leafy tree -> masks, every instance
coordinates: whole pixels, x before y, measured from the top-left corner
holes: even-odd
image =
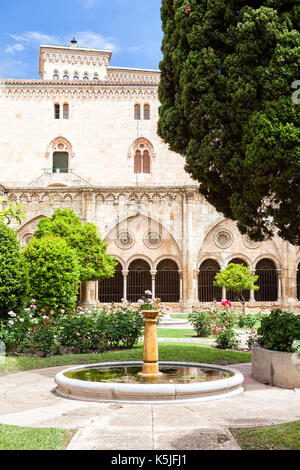
[[[24,307],[28,297],[29,286],[28,281],[28,275],[25,261],[20,248],[20,244],[14,231],[10,228],[0,221],[0,317],[6,317],[9,311],[19,312]]]
[[[228,290],[232,290],[234,292],[238,294],[239,301],[242,303],[243,309],[243,313],[245,313],[245,299],[243,295],[243,290],[258,290],[259,288],[255,283],[258,279],[259,276],[252,274],[249,267],[234,263],[230,263],[224,270],[216,274],[215,280],[214,284],[219,287],[224,287]]]
[[[107,278],[113,277],[115,271],[115,267],[117,263],[113,257],[106,253],[107,244],[102,241],[101,237],[98,233],[95,225],[91,223],[82,224],[79,217],[77,217],[73,210],[67,209],[65,210],[57,209],[50,219],[45,218],[40,221],[34,235],[38,239],[50,235],[63,238],[71,248],[73,248],[76,252],[80,268],[80,281],[95,281]]]
[[[25,247],[24,254],[27,260],[29,269],[30,294],[35,300],[35,304],[38,310],[45,308],[48,314],[50,310],[69,310],[74,308],[77,298],[80,270],[77,257],[75,250],[69,247],[66,241],[58,237],[49,236],[38,239],[34,239]]]
[[[23,219],[25,218],[25,213],[23,208],[22,205],[18,204],[15,205],[6,200],[2,198],[0,198],[0,206],[1,206],[5,203],[7,207],[6,208],[1,210],[0,213],[0,222],[6,223],[8,226],[14,219],[19,224],[21,224]]]
[[[169,144],[171,149],[186,157],[186,170],[196,180],[200,182],[200,193],[220,212],[226,217],[236,221],[240,231],[255,240],[261,240],[276,233],[293,244],[300,245],[300,106],[292,101],[293,90],[299,78],[300,58],[300,8],[298,0],[267,0],[263,1],[225,0],[162,0],[162,17],[164,36],[162,48],[164,57],[160,65],[161,77],[159,96],[161,102],[158,133]]]

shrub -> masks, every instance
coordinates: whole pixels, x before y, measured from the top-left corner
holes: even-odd
[[[69,247],[63,239],[52,237],[35,239],[30,242],[25,249],[25,256],[28,262],[29,270],[30,293],[36,300],[36,305],[38,310],[45,308],[49,310],[61,309],[68,310],[72,309],[75,305],[77,297],[79,281],[79,267],[75,251]]]
[[[243,314],[238,317],[237,325],[241,328],[253,328],[255,325],[257,320],[257,316],[254,314],[247,314],[249,315]]]
[[[29,287],[27,269],[25,261],[20,249],[20,244],[14,231],[10,228],[0,222],[0,317],[7,318],[7,313],[10,311],[19,311],[24,307],[28,297]]]
[[[105,329],[106,337],[112,348],[121,347],[133,347],[142,335],[144,327],[144,320],[142,314],[134,309],[129,307],[122,306],[118,308],[113,307],[106,315]]]
[[[79,353],[84,353],[92,350],[103,351],[106,347],[106,339],[104,315],[100,313],[99,314],[89,313],[79,311],[75,313],[65,315],[60,319],[59,334],[59,338],[62,345],[71,348],[72,352]]]
[[[188,321],[193,325],[194,329],[196,332],[198,337],[202,337],[209,336],[211,333],[211,324],[212,320],[208,313],[204,311],[193,311],[193,313],[188,316]]]
[[[278,351],[293,352],[293,342],[300,339],[300,315],[294,315],[293,313],[285,312],[279,309],[272,310],[271,315],[263,318],[261,322],[261,326],[258,330],[258,343],[263,347],[267,349]]]
[[[216,338],[217,348],[222,349],[234,349],[238,347],[239,345],[239,341],[237,340],[237,336],[235,331],[231,328],[228,328],[224,327],[224,329],[220,329],[217,333],[215,329]]]

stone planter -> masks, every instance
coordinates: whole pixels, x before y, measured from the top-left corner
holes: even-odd
[[[283,388],[291,389],[300,388],[300,354],[296,353],[291,353],[268,350],[261,347],[257,344],[252,345],[252,372],[253,378],[259,382]]]

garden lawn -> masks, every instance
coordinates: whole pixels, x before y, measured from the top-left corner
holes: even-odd
[[[157,336],[160,338],[197,338],[197,334],[195,330],[191,329],[176,329],[158,328],[157,331]]]
[[[229,429],[243,450],[300,450],[300,421],[282,424],[273,426],[257,428]]]
[[[0,424],[0,450],[60,450],[65,449],[76,431],[74,430],[67,430],[51,428],[34,428],[11,426]]]
[[[0,375],[22,371],[62,366],[98,363],[103,362],[134,361],[141,361],[143,353],[143,343],[139,342],[133,349],[109,351],[101,354],[79,354],[59,355],[46,358],[36,357],[6,357],[2,364],[0,361]],[[159,345],[159,355],[160,361],[198,362],[203,363],[227,365],[240,363],[251,362],[251,353],[245,352],[226,350],[221,350],[213,348],[208,345],[183,343],[164,343],[162,341]]]
[[[171,314],[170,317],[172,318],[179,319],[183,319],[187,320],[189,315],[190,314]]]

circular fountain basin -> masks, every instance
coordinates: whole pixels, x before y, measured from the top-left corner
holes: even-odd
[[[57,386],[57,394],[63,397],[73,399],[85,401],[150,404],[196,402],[213,400],[231,397],[241,394],[244,390],[242,386],[244,379],[243,375],[238,371],[229,367],[195,363],[175,362],[159,362],[161,375],[157,377],[145,378],[137,374],[142,371],[143,362],[118,362],[116,363],[104,363],[74,367],[58,373],[55,378]]]

